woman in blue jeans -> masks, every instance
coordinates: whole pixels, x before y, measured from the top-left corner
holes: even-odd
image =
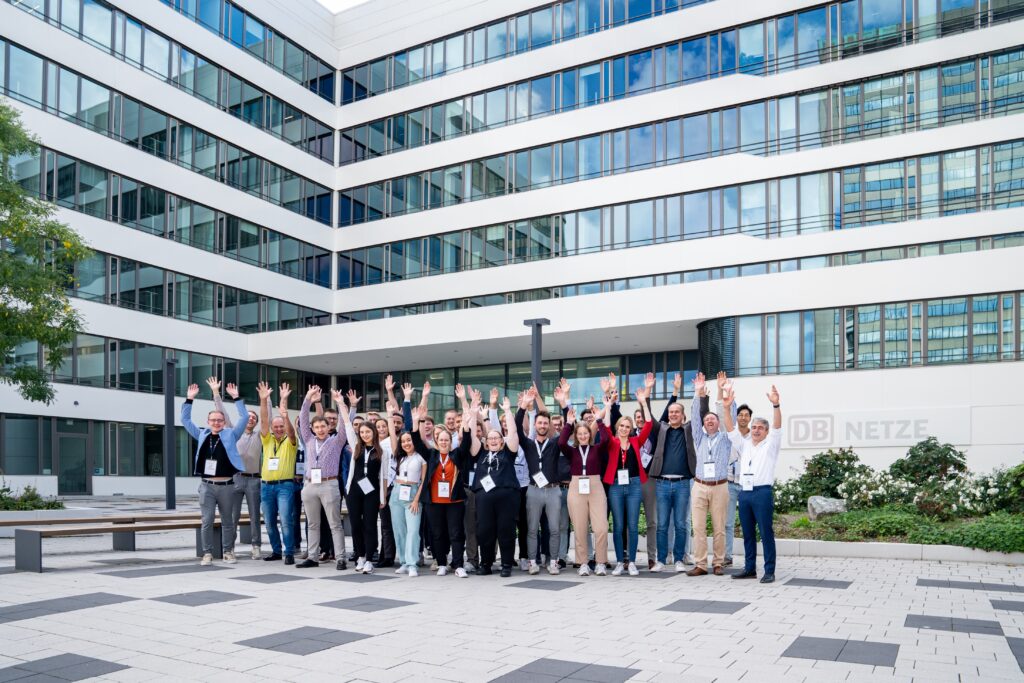
[[[417,565],[419,554],[419,530],[422,516],[421,495],[422,484],[426,476],[427,463],[417,451],[410,432],[402,432],[400,436],[396,433],[394,421],[387,419],[389,434],[396,463],[396,476],[389,502],[393,532],[396,548],[396,573],[418,576]],[[397,407],[389,403],[388,414],[393,416],[397,411]]]
[[[635,394],[644,414],[645,423],[638,437],[630,436],[634,427],[632,419],[626,415],[618,419],[613,437],[608,429],[602,437],[612,439],[607,451],[608,463],[603,481],[609,485],[608,499],[612,514],[614,530],[613,536],[617,563],[611,575],[619,577],[627,567],[630,576],[640,575],[635,563],[638,542],[639,512],[642,499],[641,485],[648,479],[639,456],[643,445],[647,441],[654,423],[647,411],[646,400],[651,390],[639,387]],[[628,556],[623,553],[622,529],[624,524],[629,534]]]

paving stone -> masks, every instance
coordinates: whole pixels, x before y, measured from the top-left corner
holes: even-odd
[[[1005,584],[989,582],[951,580],[945,579],[933,579],[919,578],[916,585],[924,587],[938,587],[956,589],[1020,593],[1024,593],[1024,586],[1012,584]]]
[[[993,609],[1011,611],[1024,612],[1024,601],[996,600],[990,600]]]
[[[847,641],[843,639],[798,636],[780,656],[807,659],[836,661]]]
[[[914,628],[949,631],[963,633],[974,633],[992,635],[1003,635],[1002,629],[998,621],[947,617],[926,615],[907,615],[904,626],[910,628]]]
[[[226,592],[209,590],[186,593],[154,598],[152,600],[185,606],[202,606],[245,599],[249,599],[253,596],[242,595]]]
[[[551,591],[559,591],[571,588],[582,584],[583,582],[548,579],[531,579],[515,583],[505,584],[508,587],[533,589]]]
[[[88,594],[72,595],[65,598],[50,599],[0,607],[0,624],[4,623],[41,617],[132,601],[137,598],[107,593],[90,593]]]
[[[783,585],[791,585],[805,587],[821,588],[840,589],[847,589],[852,585],[852,581],[846,581],[819,579],[798,578],[793,578],[787,581]]]
[[[202,566],[197,563],[191,563],[182,565],[164,565],[128,570],[123,570],[104,573],[108,576],[115,576],[123,578],[142,578],[180,574],[186,574],[212,572],[216,571],[227,570],[228,567],[218,564],[206,566]]]
[[[682,599],[663,607],[659,610],[682,612],[691,612],[714,614],[733,614],[746,607],[751,603],[707,600],[698,600]]]
[[[1024,673],[1024,638],[1008,637],[1006,639],[1011,651],[1015,658],[1022,673]]]
[[[313,578],[309,576],[290,574],[261,574],[257,575],[236,577],[230,577],[236,580],[267,584],[277,584]]]
[[[335,647],[344,644],[370,638],[367,634],[356,633],[327,628],[307,626],[236,642],[238,645],[300,655],[310,654]]]
[[[364,612],[374,612],[412,605],[417,603],[404,601],[366,596],[362,597],[349,598],[323,603],[316,603],[320,606]]]
[[[866,664],[875,666],[894,667],[900,648],[900,645],[876,642],[848,640],[835,661],[859,664]]]
[[[75,654],[63,654],[54,656],[22,662],[14,666],[0,669],[0,682],[15,681],[21,682],[50,680],[59,681],[77,681],[109,674],[130,668],[125,665]]]
[[[346,582],[358,583],[365,582],[374,582],[395,579],[399,578],[396,576],[390,576],[379,574],[343,573],[333,575],[317,577],[322,579]]]

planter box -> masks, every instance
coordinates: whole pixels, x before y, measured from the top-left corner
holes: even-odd
[[[837,542],[813,540],[777,539],[777,552],[781,555],[808,557],[838,557],[903,560],[988,563],[993,564],[1024,565],[1024,553],[1003,553],[950,545],[929,545],[902,543],[860,542]],[[742,545],[738,549],[742,553]]]

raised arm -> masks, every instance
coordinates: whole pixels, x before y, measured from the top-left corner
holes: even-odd
[[[534,408],[537,413],[550,413],[543,399],[541,390],[540,390],[535,383],[532,387],[534,402]]]
[[[572,455],[574,449],[569,444],[570,437],[572,436],[575,425],[576,416],[574,410],[570,408],[566,417],[565,424],[559,436],[558,444],[560,450],[563,455],[568,456]]]
[[[405,383],[403,386],[404,399],[402,404],[403,424],[404,431],[413,431],[412,422],[413,422],[411,401],[413,394],[413,389],[411,383]]]
[[[388,374],[385,378],[385,387],[387,395],[387,401],[398,407],[399,403],[394,393],[394,389],[396,385],[392,375]]]
[[[266,382],[261,382],[257,385],[257,389],[260,402],[259,414],[260,430],[260,435],[265,436],[270,433],[270,397],[273,391]]]
[[[234,424],[230,416],[225,409],[221,396],[220,390],[221,382],[215,377],[209,377],[206,381],[212,392],[215,409],[223,415],[225,422],[225,427],[230,430]],[[246,423],[248,418],[247,416]]]
[[[694,391],[694,395],[691,412],[690,427],[692,437],[695,447],[699,450],[704,439],[704,434],[702,426],[703,420],[703,415],[701,411],[702,394],[706,388],[705,377],[703,373],[698,372],[693,381]]]
[[[412,428],[410,432],[415,450],[426,460],[429,460],[430,452],[419,433],[419,423],[421,418],[425,412],[422,407],[418,406],[412,410]]]
[[[648,411],[647,400],[650,394],[650,390],[646,387],[636,390],[635,395],[639,404],[641,412],[645,420],[644,425],[638,436],[638,440],[640,444],[644,444],[650,436],[653,426],[653,421]]]
[[[431,389],[431,385],[429,381],[425,381],[423,386],[421,394],[420,408],[424,416],[429,414],[428,403],[428,399]]]
[[[515,420],[515,415],[511,409],[511,402],[506,395],[502,406],[503,410],[503,417],[505,421],[508,437],[507,435],[506,444],[509,450],[515,455],[519,447],[519,433],[522,428],[518,429],[513,425],[508,423]]]
[[[397,408],[397,404],[394,400],[390,400],[386,405],[387,417],[387,423],[389,435],[389,440],[391,445],[392,453],[396,455],[399,451],[399,441],[396,429],[394,423],[393,416],[398,412]]]
[[[231,430],[237,440],[244,432],[248,421],[248,412],[245,405],[244,400],[240,399],[239,392],[236,386],[232,383],[227,383],[225,390],[235,403],[235,407],[238,415],[238,421]]]
[[[304,444],[308,443],[313,437],[310,425],[310,419],[309,414],[311,404],[315,401],[319,401],[323,392],[319,386],[313,385],[308,390],[300,409],[299,422],[299,435]]]
[[[782,428],[782,419],[780,399],[779,393],[775,385],[771,385],[771,390],[766,394],[773,408],[773,417],[772,430],[778,430]]]
[[[285,422],[286,437],[293,445],[297,444],[296,432],[288,411],[288,399],[292,391],[289,384],[282,384],[279,388],[280,397],[279,406],[279,414]]]
[[[352,424],[352,420],[351,416],[340,391],[336,390],[331,390],[331,395],[333,400],[338,407],[338,412],[343,424],[343,430],[349,442],[353,444],[357,443],[355,433]]]
[[[180,418],[183,426],[192,437],[198,440],[200,435],[200,429],[191,419],[193,401],[199,392],[199,388],[198,384],[192,384],[187,387],[186,396],[186,400],[182,405],[180,413]]]
[[[744,441],[743,437],[735,427],[736,423],[732,409],[732,405],[734,401],[734,392],[731,381],[723,388],[723,404],[725,408],[723,417],[727,434],[730,440],[738,449],[742,450]]]
[[[668,410],[670,405],[676,402],[677,398],[681,395],[682,381],[682,377],[681,373],[675,373],[673,380],[673,392],[666,405],[660,418],[660,422],[668,422]]]

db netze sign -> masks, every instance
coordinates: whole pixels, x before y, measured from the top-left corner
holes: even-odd
[[[958,408],[913,409],[886,411],[821,413],[790,416],[785,424],[788,446],[802,448],[840,446],[897,446],[912,445],[930,436],[935,436],[942,441],[958,444],[967,444],[971,441],[970,418],[970,407]]]

